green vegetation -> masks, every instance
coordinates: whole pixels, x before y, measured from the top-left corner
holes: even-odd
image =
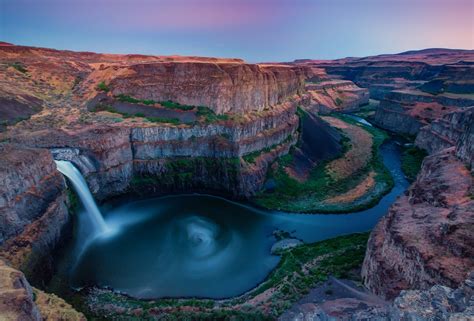
[[[97,90],[105,92],[109,92],[110,90],[110,88],[106,85],[104,81],[100,82],[97,86]]]
[[[170,101],[172,100],[158,102],[153,100],[143,100],[132,97],[128,95],[120,94],[114,97],[121,102],[127,102],[137,104],[141,104],[150,105],[159,104],[165,108],[186,111],[195,111],[198,118],[203,121],[207,123],[213,123],[213,122],[229,120],[231,116],[224,114],[220,115],[216,114],[213,110],[208,107],[203,106],[199,106],[183,105],[176,102]]]
[[[224,114],[220,115],[216,114],[213,110],[207,107],[202,106],[198,106],[196,115],[202,119],[207,123],[211,123],[219,121],[224,121],[229,119],[229,116]]]
[[[134,299],[114,293],[108,290],[96,290],[87,301],[92,302],[92,311],[87,308],[91,305],[82,304],[81,308],[92,321],[96,316],[100,316],[106,320],[146,320],[152,317],[162,316],[163,320],[274,320],[293,304],[320,283],[325,281],[329,276],[351,278],[353,271],[361,266],[365,253],[369,233],[359,233],[327,240],[311,244],[307,244],[282,251],[281,261],[267,279],[254,289],[242,296],[227,300],[189,299],[160,299],[151,301]],[[270,289],[268,296],[261,296],[257,299],[258,295]],[[134,313],[137,309],[141,311],[139,318]],[[247,304],[251,300],[257,300],[257,303]]]
[[[90,111],[96,112],[101,111],[107,111],[112,113],[116,113],[122,115],[123,118],[127,118],[136,117],[147,119],[145,120],[156,123],[168,123],[172,124],[177,125],[181,123],[179,119],[177,118],[166,118],[156,117],[146,116],[142,113],[128,114],[130,113],[121,112],[112,107],[113,106],[100,104]]]
[[[176,109],[180,110],[187,111],[195,109],[195,106],[185,105],[180,104],[176,102],[170,101],[172,100],[158,102],[153,100],[144,100],[135,98],[128,95],[120,94],[114,97],[121,102],[127,102],[131,103],[138,104],[150,105],[159,104],[164,107],[170,109]]]
[[[150,191],[153,192],[157,187],[165,189],[168,188],[174,188],[178,186],[184,190],[191,188],[196,184],[201,188],[209,187],[210,190],[219,189],[216,182],[201,181],[205,178],[199,173],[208,172],[219,173],[218,177],[225,177],[229,184],[236,181],[240,170],[240,159],[236,157],[227,158],[201,157],[177,157],[173,158],[167,158],[163,165],[163,170],[153,176],[134,176],[131,181],[130,187],[130,191],[141,195],[146,194]]]
[[[28,71],[24,65],[20,62],[15,62],[10,65],[10,66],[22,73],[27,73]]]
[[[66,191],[67,191],[68,205],[68,212],[73,215],[76,213],[79,207],[79,200],[77,194],[74,192],[70,186]]]
[[[427,155],[426,151],[417,147],[413,146],[414,147],[407,148],[403,151],[402,156],[402,169],[407,179],[411,182],[415,180],[421,168],[423,160]]]
[[[187,111],[195,109],[195,106],[185,105],[179,104],[179,103],[169,100],[167,101],[160,102],[161,105],[166,108],[173,109],[177,109]]]
[[[362,127],[372,135],[373,140],[371,158],[363,167],[344,179],[335,179],[329,174],[327,167],[331,160],[328,160],[311,170],[309,177],[306,181],[301,182],[289,176],[285,169],[288,164],[288,160],[278,161],[278,169],[269,171],[269,176],[275,180],[276,186],[273,191],[261,191],[254,200],[259,205],[267,208],[298,212],[344,213],[363,210],[376,205],[381,198],[390,191],[394,184],[392,176],[383,163],[378,150],[380,146],[388,137],[385,132],[373,127],[361,125],[351,118],[340,114],[332,114],[331,117],[336,117],[348,123]],[[324,200],[347,192],[356,187],[371,171],[375,171],[376,186],[357,201],[347,204],[325,204]],[[342,141],[344,153],[352,147],[346,136]]]

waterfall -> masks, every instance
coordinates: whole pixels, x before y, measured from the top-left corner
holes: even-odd
[[[80,172],[71,162],[67,161],[59,161],[55,160],[58,169],[62,174],[68,178],[73,185],[75,190],[79,197],[85,209],[87,214],[91,221],[94,227],[98,233],[103,233],[109,230],[103,217],[95,202],[93,197],[84,178]]]

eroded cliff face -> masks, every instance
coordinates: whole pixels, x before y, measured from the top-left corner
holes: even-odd
[[[304,91],[304,74],[302,66],[259,65],[238,63],[170,62],[164,63],[154,63],[138,64],[120,68],[114,72],[108,83],[114,95],[125,94],[141,99],[149,99],[157,101],[174,101],[184,105],[205,106],[210,108],[219,114],[231,112],[236,113],[245,113],[251,111],[261,111],[266,108],[282,103],[293,96],[300,94]],[[90,76],[96,79],[105,78],[109,71],[105,68],[97,71]]]
[[[298,118],[296,114],[296,102],[288,102],[261,113],[248,115],[239,122],[229,121],[212,124],[197,124],[190,126],[182,126],[124,123],[109,125],[92,125],[73,130],[48,130],[14,136],[11,140],[25,145],[50,149],[56,159],[70,160],[79,168],[86,178],[93,193],[99,200],[128,191],[132,183],[147,183],[154,186],[154,192],[199,191],[218,190],[231,196],[240,198],[251,196],[261,188],[269,161],[259,163],[260,167],[256,168],[254,164],[248,164],[241,158],[251,153],[273,154],[272,161],[283,152],[273,153],[276,149],[287,150],[295,143],[297,138]],[[258,176],[252,178],[251,172]],[[172,164],[181,163],[181,167]]]
[[[448,148],[425,159],[421,172],[416,181],[405,194],[394,203],[385,217],[377,224],[370,237],[362,271],[362,275],[366,286],[375,293],[386,298],[393,298],[403,289],[426,289],[436,284],[456,287],[465,280],[474,266],[474,202],[471,197],[473,189],[473,177],[462,161],[456,157],[454,148]]]

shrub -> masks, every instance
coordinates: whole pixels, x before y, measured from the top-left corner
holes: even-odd
[[[22,63],[18,62],[14,62],[16,63],[12,63],[11,66],[12,67],[17,70],[23,73],[26,73],[28,71],[25,66]]]
[[[97,86],[97,90],[101,91],[106,92],[110,91],[110,88],[106,85],[104,81],[100,82]]]

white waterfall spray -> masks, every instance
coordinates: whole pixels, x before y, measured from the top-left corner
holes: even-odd
[[[96,204],[92,195],[84,178],[80,172],[71,162],[67,161],[55,161],[57,168],[62,174],[68,178],[73,185],[94,227],[98,233],[104,233],[109,230],[105,221],[101,213]]]

